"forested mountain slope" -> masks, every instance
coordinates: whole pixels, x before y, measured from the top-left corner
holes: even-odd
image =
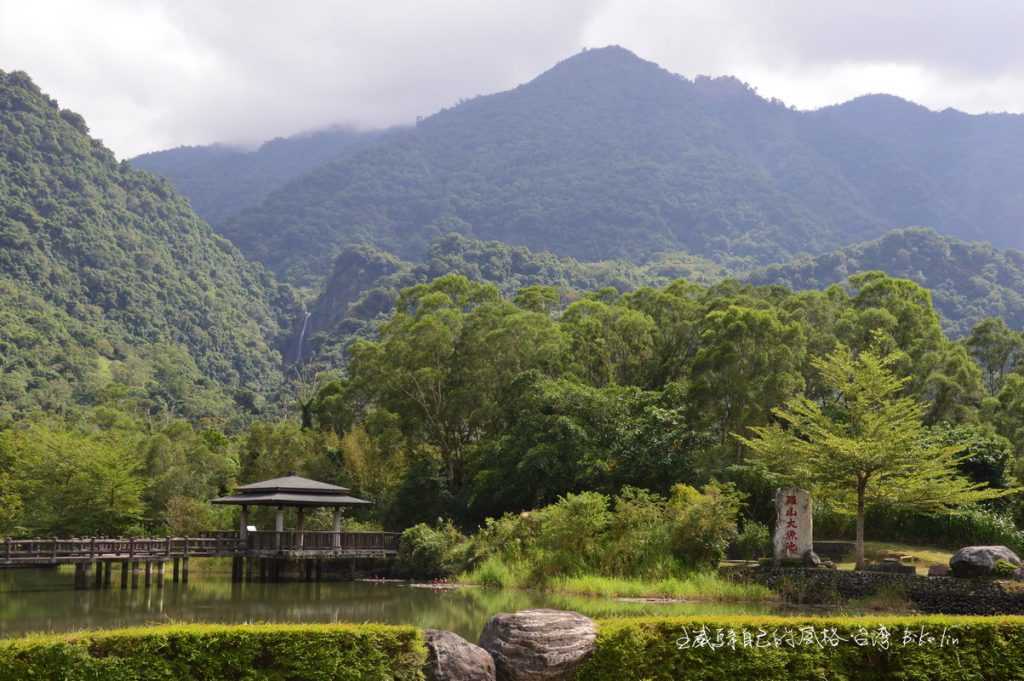
[[[348,247],[336,258],[330,277],[326,280],[318,297],[309,309],[309,320],[304,333],[291,344],[289,359],[318,355],[320,361],[341,362],[344,358],[344,348],[353,338],[373,335],[374,324],[390,314],[401,290],[449,274],[463,275],[473,281],[493,284],[508,297],[529,286],[556,286],[566,303],[587,291],[594,291],[609,287],[621,293],[644,286],[662,286],[680,278],[702,284],[711,284],[724,278],[729,272],[715,264],[687,254],[666,254],[644,265],[637,265],[621,260],[582,262],[495,241],[485,242],[451,234],[432,241],[425,259],[418,263],[409,262],[374,247],[363,245]]]
[[[816,254],[879,236],[894,227],[922,224],[961,238],[987,238],[1003,246],[1024,246],[1018,227],[1024,214],[1024,191],[1014,181],[1024,170],[1024,117],[1012,115],[971,116],[952,111],[934,112],[892,97],[871,96],[815,112],[801,112],[759,97],[754,90],[732,78],[687,80],[616,46],[582,52],[514,90],[468,100],[350,155],[317,168],[270,194],[265,201],[229,221],[223,232],[245,252],[293,282],[312,283],[328,275],[335,257],[347,244],[368,243],[407,259],[422,260],[432,239],[449,231],[589,260],[624,258],[639,263],[660,252],[679,251],[746,266],[782,262],[799,253]]]
[[[880,239],[855,245],[823,255],[799,258],[791,262],[758,270],[747,277],[754,284],[781,284],[794,289],[822,289],[831,284],[845,281],[850,275],[867,270],[879,270],[893,276],[910,279],[929,289],[937,309],[943,317],[945,330],[952,336],[963,336],[985,317],[1002,317],[1011,328],[1024,329],[1024,252],[1013,250],[1001,251],[986,243],[970,243],[939,235],[930,229],[913,228],[891,232]]]
[[[146,390],[159,383],[163,400],[179,412],[188,410],[184,402],[207,399],[212,403],[230,395],[251,404],[254,396],[273,392],[281,383],[280,354],[274,346],[282,334],[282,312],[291,308],[289,290],[278,286],[261,266],[247,262],[230,243],[214,234],[169,183],[118,161],[99,141],[92,139],[82,118],[43,94],[25,73],[0,73],[0,291],[0,399],[7,414],[41,405],[56,411],[75,401],[88,400],[114,383],[126,390]],[[192,405],[200,412],[211,406]]]
[[[259,203],[273,190],[316,167],[354,152],[380,137],[381,132],[362,132],[340,127],[271,140],[252,151],[224,145],[187,146],[144,154],[129,160],[136,167],[163,176],[191,201],[193,209],[217,230],[224,222],[244,209]]]

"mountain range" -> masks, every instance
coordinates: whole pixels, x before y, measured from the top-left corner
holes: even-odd
[[[816,111],[798,111],[764,98],[735,78],[682,78],[615,46],[581,52],[514,90],[470,99],[406,128],[366,132],[337,128],[274,140],[250,151],[219,145],[162,150],[123,163],[89,134],[83,117],[62,108],[21,72],[0,73],[0,393],[4,414],[96,399],[103,390],[154,391],[153,385],[178,385],[173,393],[148,396],[169,403],[189,401],[192,415],[210,414],[225,400],[253,410],[285,387],[289,363],[313,360],[335,367],[349,338],[370,334],[403,288],[452,271],[495,283],[508,292],[536,283],[560,286],[566,300],[602,286],[623,290],[685,278],[707,285],[728,277],[798,288],[824,288],[862,270],[882,270],[928,286],[950,334],[959,337],[985,316],[1000,315],[1013,327],[1024,327],[1024,253],[1020,225],[1024,216],[1024,116],[935,112],[891,96],[873,95]]]
[[[685,79],[616,46],[581,52],[515,89],[466,101],[296,174],[255,204],[213,224],[245,253],[291,284],[316,285],[332,272],[334,258],[349,244],[369,244],[411,261],[422,260],[435,237],[451,232],[587,260],[622,258],[642,263],[660,253],[682,251],[738,270],[782,262],[798,254],[818,255],[907,226],[925,225],[944,235],[1011,248],[1024,247],[1020,223],[1024,213],[1024,115],[970,115],[952,110],[936,112],[890,95],[871,95],[815,111],[799,111],[760,96],[734,77]],[[147,156],[142,164],[153,168],[160,154]]]

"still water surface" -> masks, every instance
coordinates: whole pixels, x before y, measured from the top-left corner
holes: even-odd
[[[573,609],[594,617],[653,614],[664,615],[703,614],[763,614],[776,611],[771,604],[757,603],[731,604],[687,604],[625,603],[608,599],[519,591],[469,588],[443,591],[413,587],[406,584],[351,582],[232,584],[228,575],[194,574],[188,585],[165,583],[164,589],[121,590],[115,576],[113,589],[75,591],[71,574],[50,570],[0,570],[0,638],[32,632],[56,632],[174,622],[242,623],[247,622],[371,622],[403,624],[452,630],[475,642],[488,618],[495,613],[538,607]]]

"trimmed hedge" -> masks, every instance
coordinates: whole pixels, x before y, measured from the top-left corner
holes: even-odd
[[[415,627],[375,625],[176,625],[58,635],[35,636],[0,641],[0,681],[23,681],[29,679],[71,681],[261,681],[422,681],[426,652],[422,634]]]
[[[883,617],[795,618],[771,617],[667,618],[604,620],[600,624],[596,651],[576,675],[579,681],[724,681],[728,680],[789,681],[966,681],[996,681],[1024,679],[1024,617]],[[883,647],[884,632],[889,633],[888,646]],[[792,631],[791,645],[783,635]],[[921,644],[922,626],[926,636]]]

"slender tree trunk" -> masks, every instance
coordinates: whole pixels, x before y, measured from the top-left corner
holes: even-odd
[[[856,522],[856,570],[862,570],[865,566],[864,543],[865,502],[865,482],[862,480],[858,482],[857,496],[858,494]]]

